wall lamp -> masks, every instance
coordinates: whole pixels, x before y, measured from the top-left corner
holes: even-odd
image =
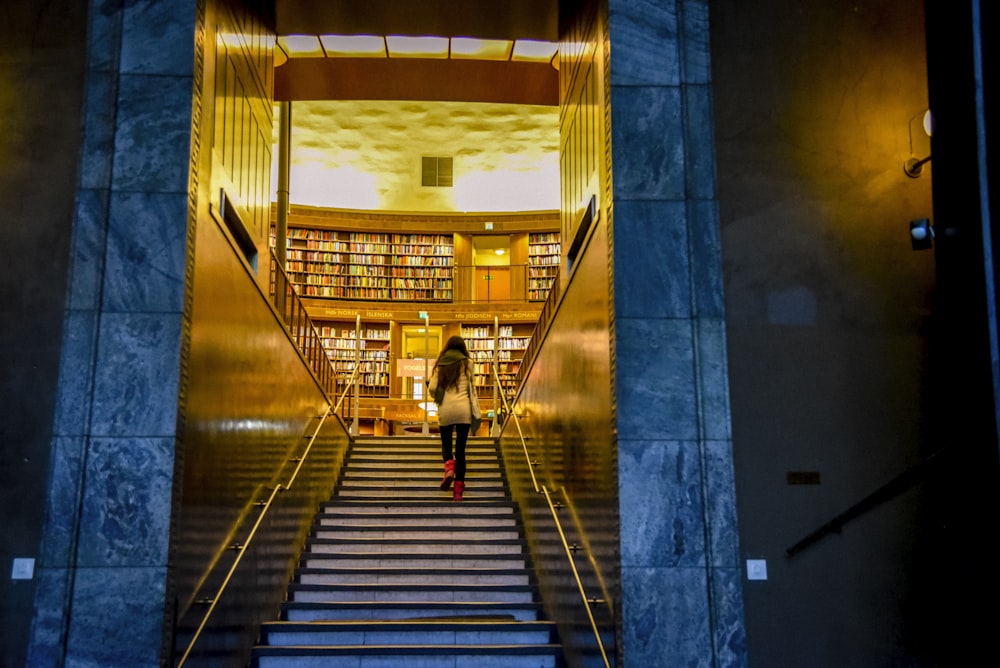
[[[910,221],[909,225],[911,246],[912,250],[926,250],[932,248],[933,242],[935,235],[933,227],[929,219],[925,218]]]
[[[928,155],[926,158],[920,159],[913,157],[909,158],[904,164],[904,171],[909,178],[918,178],[922,173],[924,165],[932,160],[932,156]]]
[[[928,138],[933,135],[934,125],[933,115],[929,109],[922,113],[924,114],[919,114],[910,119],[909,128],[910,151],[911,157],[904,162],[904,173],[911,178],[918,178],[922,173],[924,165],[930,162],[933,157],[929,154],[924,158],[918,158],[914,156],[914,127],[919,118],[924,132]],[[919,131],[917,135],[919,138]]]

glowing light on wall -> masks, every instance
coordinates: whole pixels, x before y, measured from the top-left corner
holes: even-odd
[[[311,206],[330,206],[330,202],[337,202],[339,207],[354,209],[376,210],[383,207],[382,197],[379,192],[376,176],[362,171],[352,166],[344,166],[332,169],[321,163],[307,163],[305,164],[293,164],[290,171],[290,193],[295,203]]]
[[[529,40],[517,40],[514,46],[512,60],[517,61],[542,62],[547,62],[551,60],[555,54],[558,48],[556,44],[552,42],[548,42]]]
[[[314,35],[288,35],[288,36],[278,36],[278,43],[287,54],[291,57],[323,57],[324,53],[319,38]]]
[[[486,40],[470,38],[451,38],[451,58],[493,60],[504,61],[510,58],[513,42],[508,40]]]
[[[321,35],[320,40],[326,53],[330,57],[339,57],[386,56],[386,45],[383,37],[379,36],[353,35],[344,36],[332,35]]]
[[[539,164],[536,169],[528,171],[499,170],[487,172],[476,172],[469,174],[455,176],[454,197],[456,207],[462,211],[508,211],[513,210],[536,211],[558,209],[559,174],[557,165]]]
[[[440,58],[447,58],[449,50],[449,38],[433,37],[387,36],[386,41],[390,57]]]

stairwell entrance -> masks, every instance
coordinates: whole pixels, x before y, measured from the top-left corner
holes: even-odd
[[[469,665],[510,668],[557,668],[565,666],[554,622],[546,618],[524,536],[519,509],[510,497],[495,441],[485,438],[469,439],[466,500],[454,503],[437,485],[441,475],[440,444],[436,438],[385,439],[358,436],[354,442],[332,498],[321,507],[278,620],[263,624],[259,644],[253,650],[252,668],[283,668],[340,662],[401,668]]]

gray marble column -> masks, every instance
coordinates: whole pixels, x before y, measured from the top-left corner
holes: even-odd
[[[90,3],[87,74],[79,186],[74,228],[45,529],[37,573],[38,587],[29,653],[30,666],[159,666],[163,637],[167,560],[176,435],[187,232],[196,1],[150,0]]]
[[[732,458],[718,216],[715,195],[707,1],[663,1],[609,0],[613,204],[614,318],[618,414],[622,596],[622,655],[628,665],[744,666],[746,656]]]

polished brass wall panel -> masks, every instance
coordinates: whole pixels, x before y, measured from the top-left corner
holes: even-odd
[[[561,50],[560,70],[561,106],[561,238],[571,241],[579,232],[581,243],[577,257],[563,263],[564,293],[514,407],[527,444],[527,458],[512,424],[505,429],[501,443],[513,493],[521,505],[530,546],[546,606],[557,621],[570,665],[599,665],[600,651],[580,592],[545,498],[536,493],[527,462],[532,460],[537,478],[559,505],[558,518],[569,545],[575,546],[573,559],[591,607],[605,649],[613,665],[619,661],[618,622],[620,606],[618,489],[610,294],[609,198],[604,196],[609,180],[604,44],[605,3],[597,2],[564,3],[562,42],[573,46]],[[592,198],[596,202],[594,222],[582,228],[583,212]],[[572,244],[563,243],[564,254]]]
[[[271,305],[265,292],[270,262],[246,259],[220,215],[220,190],[224,190],[239,223],[254,240],[259,253],[265,253],[270,206],[271,60],[272,29],[254,11],[221,1],[206,3],[203,76],[195,88],[197,113],[193,139],[196,166],[190,182],[195,198],[194,219],[190,227],[185,373],[180,395],[180,424],[172,520],[168,606],[176,610],[167,650],[181,655],[240,552],[262,511],[261,505],[278,485],[287,485],[308,442],[306,437],[328,405],[326,398]],[[319,501],[329,497],[349,439],[342,423],[333,420],[320,435],[293,488],[278,494],[236,569],[186,665],[245,666],[261,620],[275,618]]]
[[[266,499],[275,486],[287,482],[307,442],[306,433],[326,407],[326,399],[220,226],[210,220],[199,228],[190,359],[183,446],[182,488],[172,541],[173,582],[179,618],[178,644],[181,649],[206,608],[194,601],[211,598],[239,552],[225,548],[243,542],[261,510],[255,504]],[[281,494],[213,615],[207,637],[198,647],[199,654],[225,645],[250,647],[257,623],[274,617],[319,501],[330,496],[348,439],[342,424],[336,421],[324,432],[293,490]]]
[[[522,507],[527,534],[546,605],[559,624],[568,655],[581,660],[597,656],[595,642],[578,589],[544,497],[535,493],[527,462],[534,462],[538,483],[552,492],[553,499],[563,506],[558,515],[569,542],[579,547],[574,560],[589,598],[601,601],[592,607],[609,652],[615,648],[615,609],[618,599],[618,489],[615,436],[610,418],[612,401],[606,228],[598,225],[580,261],[514,407],[527,444],[528,459],[522,449],[517,430],[510,423],[504,433],[501,444],[513,494]]]

